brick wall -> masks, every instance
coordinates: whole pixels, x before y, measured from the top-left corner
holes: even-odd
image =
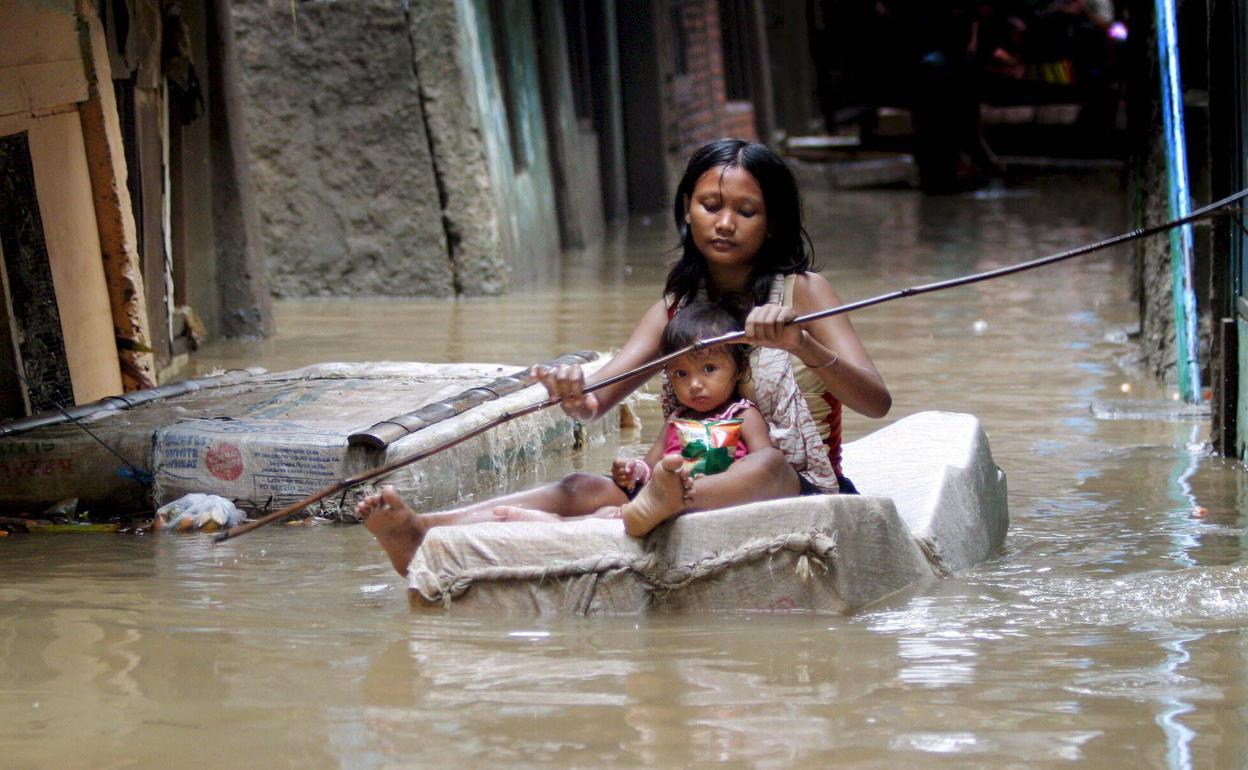
[[[702,144],[717,138],[728,136],[749,139],[757,139],[752,103],[745,101],[728,101],[726,97],[722,40],[718,0],[671,0],[672,45],[684,48],[684,57],[676,55],[677,67],[671,86],[671,102],[674,107],[669,135],[675,137],[681,156],[685,157]]]

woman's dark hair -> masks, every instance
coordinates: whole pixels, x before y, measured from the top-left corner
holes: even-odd
[[[743,325],[741,316],[720,304],[701,300],[688,303],[680,308],[665,326],[660,342],[660,353],[666,355],[678,351],[701,340],[741,330]],[[721,346],[732,358],[740,374],[749,375],[749,345],[734,343]]]
[[[767,302],[772,277],[777,274],[787,275],[811,270],[811,243],[803,226],[800,196],[793,173],[776,152],[763,144],[736,139],[718,139],[696,150],[689,159],[684,174],[677,187],[673,204],[674,219],[681,238],[681,256],[668,275],[664,291],[678,300],[695,296],[700,286],[707,286],[709,276],[705,257],[697,248],[685,218],[694,187],[703,174],[714,168],[741,168],[753,176],[762,190],[768,226],[767,238],[755,258],[748,289],[752,306]]]

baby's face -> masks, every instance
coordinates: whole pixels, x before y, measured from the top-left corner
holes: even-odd
[[[683,405],[699,413],[710,413],[730,400],[735,394],[739,378],[737,368],[730,354],[722,348],[714,348],[709,350],[695,351],[680,357],[666,367],[667,374],[678,401]]]

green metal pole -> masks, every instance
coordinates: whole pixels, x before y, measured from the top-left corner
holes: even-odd
[[[1176,12],[1174,0],[1156,0],[1156,25],[1161,73],[1163,123],[1165,131],[1169,194],[1169,212],[1171,220],[1181,218],[1190,213],[1190,195],[1186,154],[1184,118],[1178,49]],[[1191,226],[1185,225],[1170,231],[1173,310],[1175,318],[1176,362],[1181,398],[1188,403],[1197,403],[1202,399],[1198,345],[1198,317],[1192,284],[1193,266],[1193,242]]]

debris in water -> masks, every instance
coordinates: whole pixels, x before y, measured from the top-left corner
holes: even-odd
[[[74,517],[78,512],[78,498],[74,497],[61,500],[44,510],[39,517],[55,521],[63,521]]]
[[[243,522],[246,517],[230,500],[219,496],[200,493],[190,493],[159,508],[152,526],[169,531],[212,531],[231,528]]]
[[[1125,394],[1131,393],[1132,389],[1132,385],[1128,382],[1123,382],[1120,387],[1120,391]]]
[[[973,332],[977,335],[981,335],[988,329],[988,324],[986,320],[982,319],[977,319],[972,325]]]

